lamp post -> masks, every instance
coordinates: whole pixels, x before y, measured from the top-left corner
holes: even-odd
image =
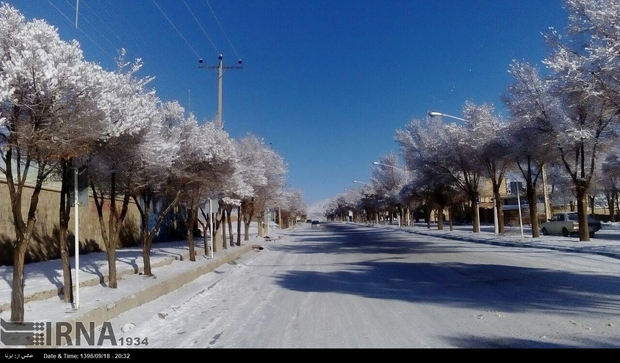
[[[379,165],[392,168],[403,172],[405,176],[405,185],[408,185],[409,181],[409,174],[405,164],[404,169],[391,165],[375,161],[374,160],[373,165]],[[409,226],[409,218],[410,220],[409,213],[409,208],[408,206],[405,208],[406,212],[406,217],[405,215],[406,221],[406,225]]]

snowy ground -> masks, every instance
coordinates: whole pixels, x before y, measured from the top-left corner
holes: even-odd
[[[171,294],[111,320],[116,330],[124,331],[120,336],[138,341],[147,337],[152,347],[293,348],[356,348],[527,347],[619,347],[620,307],[620,268],[615,259],[599,255],[563,253],[556,250],[471,244],[439,238],[390,231],[386,228],[360,227],[350,233],[356,238],[339,242],[346,235],[341,231],[315,231],[306,227],[287,235],[285,239],[268,247],[264,252],[246,255],[233,264],[225,265]]]
[[[374,280],[375,274],[344,284],[332,279],[305,292],[297,283],[287,288],[274,284],[273,276],[314,276],[320,279],[331,274],[347,276],[364,274],[365,266],[376,261],[413,258],[407,255],[399,257],[377,249],[369,262],[369,254],[353,255],[345,262],[334,260],[346,250],[329,250],[330,242],[339,236],[301,224],[295,229],[270,233],[274,237],[283,237],[275,242],[267,242],[254,236],[250,243],[259,243],[265,247],[264,251],[247,253],[233,263],[226,264],[169,294],[110,320],[117,337],[125,342],[140,342],[140,337],[149,339],[150,347],[425,347],[460,346],[465,343],[447,343],[441,340],[426,340],[424,334],[439,334],[434,327],[453,321],[459,324],[473,326],[469,330],[473,335],[481,321],[506,317],[506,312],[496,306],[474,310],[463,306],[442,312],[425,302],[422,311],[411,309],[411,302],[406,299],[385,299],[391,294],[375,296],[375,291],[386,281]],[[405,228],[394,226],[357,226],[365,233],[377,233],[391,243],[432,242],[465,255],[471,251],[487,251],[491,244],[502,245],[502,256],[518,256],[528,264],[540,261],[535,267],[547,269],[552,258],[569,258],[568,262],[560,262],[559,269],[575,269],[598,275],[610,267],[614,281],[607,295],[617,300],[620,290],[617,260],[608,256],[620,258],[620,231],[617,224],[609,224],[590,242],[578,242],[577,238],[550,237],[546,236],[535,239],[520,235],[520,227],[511,227],[504,236],[494,236],[491,226],[483,226],[483,233],[471,233],[471,226],[456,226],[454,231],[430,229],[420,226]],[[110,305],[128,295],[212,260],[202,255],[196,262],[170,259],[186,253],[186,243],[181,242],[173,244],[160,244],[153,250],[154,260],[171,262],[155,268],[156,279],[132,273],[123,276],[116,291],[101,284],[81,289],[79,309],[64,303],[58,297],[28,302],[26,306],[26,321],[67,321],[103,303]],[[511,314],[510,320],[521,335],[527,335],[528,325],[519,321],[532,316],[559,329],[580,327],[587,330],[597,326],[593,341],[574,342],[565,337],[543,346],[608,346],[603,326],[607,323],[618,337],[618,301],[608,306],[617,313],[608,321],[569,319],[570,311],[549,321],[544,317],[555,314],[546,309]],[[61,274],[58,260],[26,266],[26,290],[31,292],[60,286]],[[355,306],[369,316],[376,316],[398,327],[393,334],[410,334],[404,341],[390,335],[378,337],[389,328],[382,324],[375,328],[353,321],[358,313],[347,312],[348,306]],[[93,254],[82,257],[81,277],[106,275],[105,254]],[[140,250],[127,249],[118,255],[118,269],[132,270],[141,265]],[[10,300],[11,268],[0,266],[2,304]],[[401,314],[410,314],[426,324],[424,329],[411,332],[403,322]],[[331,316],[325,305],[341,309],[344,316]],[[447,315],[439,320],[427,318],[424,311]],[[493,326],[494,335],[507,327],[497,321]],[[402,313],[384,315],[385,304]],[[484,253],[476,263],[485,265],[489,255]],[[10,312],[6,309],[0,313],[2,319],[9,320]],[[441,260],[423,260],[430,265],[445,263]],[[461,334],[458,327],[451,327],[453,337]],[[462,275],[448,272],[450,282]],[[477,337],[478,345],[485,346],[485,337]],[[252,335],[244,340],[237,339],[250,331]],[[475,300],[472,296],[463,295],[459,299]],[[542,327],[537,327],[541,336],[547,334]],[[440,237],[449,237],[460,239],[454,242]],[[531,343],[518,341],[514,345]],[[356,295],[365,296],[360,302]],[[498,298],[489,294],[490,301]],[[198,320],[202,326],[194,327]]]

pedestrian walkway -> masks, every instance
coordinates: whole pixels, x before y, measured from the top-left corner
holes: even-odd
[[[118,249],[116,253],[116,263],[118,282],[116,290],[108,287],[108,269],[107,256],[105,252],[92,253],[79,256],[79,289],[75,290],[75,303],[64,303],[61,293],[63,282],[62,268],[60,260],[53,260],[26,264],[24,273],[25,277],[25,322],[63,322],[74,326],[78,322],[97,326],[124,312],[158,298],[227,263],[232,263],[240,256],[249,252],[260,252],[260,248],[268,243],[265,238],[254,236],[248,241],[243,241],[241,246],[230,246],[210,256],[205,255],[203,241],[195,241],[196,261],[189,261],[189,249],[187,241],[170,242],[153,244],[150,256],[153,276],[143,276],[143,260],[141,247]],[[0,266],[0,318],[10,322],[10,308],[12,284],[12,266]],[[75,258],[71,257],[72,274],[74,274]],[[54,332],[47,333],[53,343]],[[272,233],[273,241],[277,241],[277,235]],[[6,345],[3,338],[0,347]]]
[[[586,253],[620,259],[620,229],[618,224],[605,224],[602,230],[598,232],[596,236],[589,241],[579,241],[579,237],[541,236],[533,239],[529,226],[524,228],[522,234],[519,226],[506,226],[504,235],[495,235],[493,225],[483,225],[480,232],[474,233],[471,225],[461,225],[453,226],[452,232],[446,224],[443,230],[438,230],[436,224],[432,224],[430,229],[424,224],[419,224],[409,227],[389,225],[371,224],[376,227],[395,229],[405,233],[413,233],[477,243],[505,246],[532,248],[543,248],[566,252]]]

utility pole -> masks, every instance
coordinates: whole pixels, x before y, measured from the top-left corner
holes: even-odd
[[[545,221],[547,221],[551,219],[552,214],[549,199],[548,189],[547,187],[548,183],[546,169],[546,164],[542,164],[542,182],[544,203],[544,207]]]
[[[223,56],[220,54],[218,58],[219,60],[217,66],[212,66],[200,65],[199,68],[218,69],[218,109],[216,123],[217,126],[223,129],[222,108],[222,86],[223,74],[224,70],[229,69],[239,69],[243,68],[241,59],[238,60],[238,66],[223,66]],[[199,63],[203,63],[203,59],[199,59]]]

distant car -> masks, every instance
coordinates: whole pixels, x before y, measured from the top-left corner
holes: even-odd
[[[311,223],[312,228],[316,228],[320,227],[320,222],[317,220],[313,220]]]
[[[306,223],[312,223],[312,221],[313,220],[310,219],[306,220]]]
[[[559,234],[565,237],[568,237],[579,233],[579,226],[578,213],[574,212],[555,213],[549,221],[541,224],[541,233],[544,235],[557,235]],[[591,216],[588,215],[588,229],[590,238],[594,237],[595,233],[599,231],[602,227],[601,222],[596,220]]]

